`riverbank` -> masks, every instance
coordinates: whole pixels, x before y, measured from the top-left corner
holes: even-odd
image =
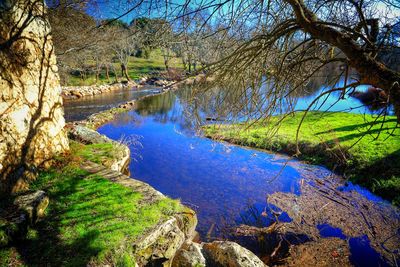
[[[311,112],[307,116],[302,125],[299,136],[299,146],[301,153],[298,157],[313,164],[324,165],[347,178],[351,181],[366,187],[376,194],[391,201],[396,205],[400,205],[400,157],[400,142],[398,138],[400,129],[396,129],[396,117],[386,117],[386,121],[382,128],[382,119],[373,124],[374,119],[371,115],[365,115],[345,113],[333,113]],[[296,133],[302,114],[298,113],[286,118],[280,123],[279,129],[270,125],[277,125],[278,117],[272,118],[271,122],[256,122],[250,125],[245,124],[227,125],[209,125],[204,127],[205,135],[213,139],[222,140],[236,144],[264,149],[288,154],[292,156],[296,154]]]
[[[184,242],[193,238],[197,221],[195,213],[178,202],[164,196],[149,185],[122,174],[126,164],[130,160],[129,149],[125,146],[91,130],[77,125],[76,129],[70,129],[70,136],[75,140],[70,140],[71,153],[57,157],[54,167],[40,172],[37,178],[31,185],[30,190],[45,193],[49,204],[45,214],[39,220],[20,227],[22,233],[9,238],[9,242],[0,244],[0,266],[48,265],[55,266],[101,266],[105,265],[118,266],[142,266],[163,254],[163,261],[172,260],[174,255]],[[0,234],[9,233],[7,220],[1,220]],[[3,214],[12,205],[2,205],[0,217],[9,218]],[[7,199],[7,203],[12,203],[13,199]],[[128,157],[126,157],[126,149],[128,149]],[[9,211],[9,215],[16,211]]]
[[[138,90],[144,86],[151,86],[158,87],[164,90],[166,90],[178,83],[178,81],[156,77],[143,77],[137,81],[139,82],[132,81],[106,84],[97,84],[86,86],[61,86],[61,96],[65,99],[69,100],[72,99],[76,99],[89,96],[93,96],[106,93],[110,93],[114,91],[121,90],[127,90],[134,89]]]

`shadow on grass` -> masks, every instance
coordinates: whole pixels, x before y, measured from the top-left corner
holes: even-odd
[[[359,129],[366,129],[369,127],[374,125],[379,126],[381,125],[381,122],[375,122],[377,123],[371,122],[366,122],[364,123],[348,125],[342,127],[338,127],[327,131],[324,131],[316,133],[316,135],[327,134],[332,132],[333,131],[337,132],[352,131],[356,131]],[[395,119],[389,119],[385,121],[385,124],[390,123],[394,123],[394,125],[396,124],[397,120]],[[389,128],[385,127],[384,126],[382,130],[390,129],[394,129],[396,127]]]
[[[340,136],[336,138],[324,141],[325,142],[329,144],[335,143],[337,141],[343,142],[352,140],[356,141],[361,138],[369,135],[376,136],[378,136],[378,134],[396,129],[398,128],[396,127],[389,127],[391,128],[376,129],[372,129],[368,131],[359,131],[358,133],[354,133],[343,136]],[[396,134],[391,135],[394,136],[396,136]],[[334,129],[335,131],[337,130],[335,129]],[[320,134],[322,133],[317,133]]]
[[[368,165],[362,167],[354,173],[354,181],[361,185],[371,189],[374,193],[384,198],[392,201],[395,205],[400,206],[400,149],[379,160],[375,161]]]
[[[30,230],[31,234],[28,234],[27,240],[14,244],[24,263],[28,266],[86,266],[90,259],[95,256],[100,252],[100,248],[93,247],[92,242],[99,236],[100,232],[96,230],[86,232],[77,238],[71,239],[67,242],[60,237],[64,234],[61,231],[65,222],[61,219],[61,215],[68,209],[68,202],[62,202],[67,196],[73,194],[79,190],[77,184],[83,179],[83,175],[77,175],[67,179],[62,183],[49,190],[49,197],[51,200],[49,207],[49,211],[45,219],[37,223],[34,228]]]

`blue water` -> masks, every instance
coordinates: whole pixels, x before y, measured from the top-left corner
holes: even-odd
[[[130,149],[139,155],[131,162],[129,168],[132,176],[148,183],[163,193],[173,198],[180,198],[182,202],[192,207],[197,211],[199,219],[198,231],[204,235],[214,223],[221,227],[233,220],[239,212],[256,203],[265,203],[266,194],[278,191],[299,193],[298,182],[300,178],[300,172],[290,165],[283,169],[286,159],[275,155],[236,146],[230,146],[206,139],[188,135],[181,132],[180,126],[170,121],[160,121],[157,115],[151,116],[138,116],[134,110],[113,121],[113,123],[100,127],[99,132],[105,134],[111,138],[117,140],[123,136],[138,135],[143,147],[137,146]],[[132,118],[127,120],[125,116],[129,116]],[[274,177],[281,172],[280,177]]]
[[[115,120],[99,128],[99,132],[115,140],[126,140],[130,145],[132,159],[129,168],[132,177],[148,183],[164,194],[174,198],[178,198],[197,212],[199,221],[197,229],[203,239],[221,236],[227,228],[243,223],[267,227],[273,220],[269,209],[266,216],[260,216],[266,209],[266,196],[275,192],[289,192],[300,195],[299,186],[300,180],[310,173],[320,179],[332,174],[323,167],[308,165],[284,156],[213,141],[199,136],[191,127],[190,118],[185,116],[182,99],[170,93],[139,101],[137,109],[117,116]],[[366,237],[348,239],[352,255],[351,260],[356,266],[363,266],[366,261],[370,264],[384,265],[384,262],[376,251],[371,248]],[[322,237],[336,237],[347,239],[339,229],[333,229],[328,225],[318,225]],[[383,200],[364,189],[350,185],[351,188],[343,186],[341,190],[356,190],[372,201],[383,202]],[[289,223],[292,219],[282,210],[278,220]]]

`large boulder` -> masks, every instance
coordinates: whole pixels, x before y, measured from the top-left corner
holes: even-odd
[[[202,266],[206,266],[206,260],[202,253],[202,245],[197,243],[191,242],[187,242],[176,254],[173,260],[173,262],[172,267],[190,267],[195,266],[199,267]]]
[[[30,224],[34,224],[35,223],[41,218],[44,216],[44,212],[47,207],[49,203],[49,199],[44,191],[40,190],[37,191],[32,193],[22,195],[17,197],[14,201],[14,205],[18,207],[23,213],[25,213],[28,218]]]
[[[68,147],[68,142],[66,134],[63,130],[64,122],[62,100],[60,96],[61,90],[52,41],[50,34],[50,26],[46,18],[46,9],[42,1],[26,0],[8,0],[0,2],[0,129],[0,191],[12,192],[27,188],[29,180],[34,178],[35,169],[40,166],[47,165],[50,159],[56,154],[66,151]]]
[[[228,241],[215,241],[211,243],[203,243],[203,253],[207,261],[207,266],[215,266],[238,267],[265,267],[266,265],[254,254],[250,251],[245,248],[234,242]]]

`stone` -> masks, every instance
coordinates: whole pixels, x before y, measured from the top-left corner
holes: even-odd
[[[203,243],[203,253],[206,259],[207,266],[216,266],[239,267],[265,267],[266,265],[253,253],[245,248],[234,242],[228,241],[215,241],[211,243]]]
[[[44,191],[38,191],[24,194],[15,198],[13,205],[4,210],[0,209],[0,248],[8,245],[12,242],[24,239],[30,225],[33,225],[44,216],[44,212],[50,202]]]
[[[83,95],[80,91],[76,90],[73,90],[69,92],[71,95],[76,97],[79,98],[83,97]]]
[[[22,211],[26,214],[31,225],[35,223],[44,216],[44,212],[47,207],[49,203],[49,199],[44,191],[39,190],[39,191],[34,192],[29,194],[25,194],[17,197],[14,201],[14,205],[15,205]]]
[[[137,84],[133,81],[129,81],[131,82],[125,82],[109,84],[100,85],[80,86],[64,86],[60,89],[62,89],[62,97],[66,99],[70,99],[79,98],[86,96],[92,96],[96,95],[110,92],[114,90],[128,89],[132,89],[132,88],[137,86]]]
[[[0,98],[2,111],[0,115],[0,192],[15,192],[27,188],[30,180],[34,177],[35,170],[51,160],[54,156],[68,150],[68,140],[64,128],[63,106],[54,50],[50,33],[50,26],[46,18],[46,10],[43,1],[25,0],[14,0],[0,3],[0,38],[2,44],[0,48]],[[12,34],[17,33],[14,39],[8,39]],[[30,11],[32,16],[31,21],[28,18]],[[29,21],[26,26],[23,21]]]
[[[7,218],[9,219],[3,221],[0,217],[0,248],[8,246],[8,245],[14,241],[20,240],[24,239],[28,230],[28,222],[26,214],[16,212],[13,216]]]
[[[179,267],[206,266],[206,260],[202,253],[202,248],[201,244],[196,243],[192,242],[187,242],[176,254],[173,260],[172,267]]]
[[[158,225],[158,226],[151,230],[151,232],[142,238],[135,242],[134,248],[137,262],[144,265],[147,264],[153,265],[160,266],[160,265],[169,266],[171,261],[175,255],[176,251],[179,249],[186,239],[184,234],[181,230],[178,225],[177,218],[171,217],[170,219]]]

